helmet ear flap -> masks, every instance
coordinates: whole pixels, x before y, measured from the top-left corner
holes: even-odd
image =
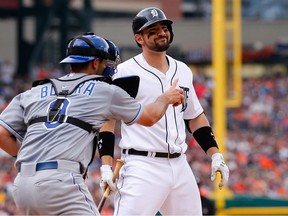
[[[147,18],[146,18],[142,16],[136,16],[133,20],[132,25],[132,29],[134,34],[137,34],[142,27],[148,22]]]
[[[141,29],[141,28],[148,20],[144,17],[140,17],[136,16],[133,20],[132,24],[132,28],[134,35],[138,33],[139,33],[139,29]],[[137,46],[141,48],[141,46],[135,39],[135,41],[137,45]]]
[[[174,34],[172,29],[172,25],[171,24],[167,24],[167,27],[169,31],[171,36],[170,37],[170,42],[168,43],[172,43],[172,42],[174,38]]]

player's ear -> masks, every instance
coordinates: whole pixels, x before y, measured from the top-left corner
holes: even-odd
[[[100,64],[99,59],[100,58],[97,58],[91,61],[91,67],[95,70],[97,70],[99,66],[99,62]]]
[[[141,45],[143,44],[143,38],[141,34],[135,34],[134,37],[136,42]]]

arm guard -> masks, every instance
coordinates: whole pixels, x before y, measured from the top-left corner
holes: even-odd
[[[210,126],[203,126],[205,127],[198,128],[193,134],[193,135],[195,139],[201,147],[205,152],[206,153],[209,148],[214,147],[218,148],[218,146],[211,128]]]
[[[100,158],[104,155],[108,155],[112,157],[114,157],[114,152],[115,136],[112,132],[108,132],[107,131],[103,132],[100,132],[99,134],[98,145],[98,149]]]

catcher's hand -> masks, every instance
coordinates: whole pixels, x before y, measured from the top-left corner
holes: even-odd
[[[102,165],[100,168],[101,175],[100,186],[104,193],[106,189],[108,185],[109,187],[112,192],[116,191],[116,183],[113,182],[113,174],[112,167],[109,165]]]
[[[221,181],[219,184],[219,189],[222,189],[223,186],[227,184],[229,177],[229,170],[227,166],[224,161],[223,155],[220,153],[214,153],[211,158],[212,158],[212,162],[211,166],[212,170],[211,175],[211,181],[214,181],[216,177],[216,172],[220,172],[221,176]]]

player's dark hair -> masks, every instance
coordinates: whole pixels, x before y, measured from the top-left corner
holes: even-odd
[[[90,63],[90,61],[88,62],[80,63],[76,63],[70,64],[71,66],[72,71],[76,71],[83,70],[87,69]]]

